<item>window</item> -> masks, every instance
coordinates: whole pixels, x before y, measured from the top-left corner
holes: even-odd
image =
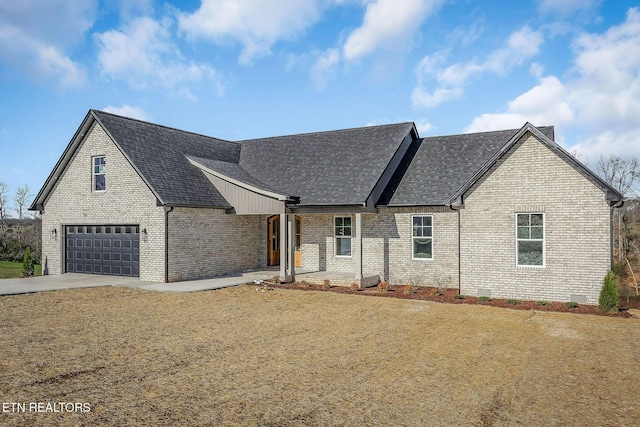
[[[351,256],[351,237],[352,233],[351,226],[351,216],[345,217],[335,217],[334,220],[335,254],[337,256]]]
[[[106,185],[106,160],[104,156],[100,156],[98,157],[93,157],[93,191],[105,191]]]
[[[517,236],[517,266],[544,266],[544,214],[540,213],[517,213],[516,218],[517,228],[516,232]]]
[[[422,260],[427,259],[433,259],[433,233],[432,216],[428,215],[414,215],[412,218],[412,255],[413,259],[418,259]]]

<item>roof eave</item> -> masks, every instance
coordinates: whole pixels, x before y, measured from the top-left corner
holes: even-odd
[[[34,211],[36,210],[42,212],[44,208],[44,203],[55,186],[59,178],[62,176],[75,152],[77,147],[86,135],[96,119],[90,110],[73,136],[54,167],[28,210]]]
[[[194,166],[221,179],[246,190],[253,192],[260,195],[281,201],[295,203],[299,202],[299,197],[281,194],[256,187],[228,176],[212,169],[196,161],[189,156],[185,156],[190,163]]]

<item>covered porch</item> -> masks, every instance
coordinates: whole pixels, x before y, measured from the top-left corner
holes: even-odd
[[[355,283],[360,288],[374,286],[379,282],[379,274],[363,274],[363,250],[362,213],[311,212],[299,212],[287,212],[270,216],[267,221],[268,226],[267,253],[268,264],[278,271],[277,280],[282,283],[297,281],[305,281],[312,284],[324,284],[327,280],[333,286],[351,286]]]
[[[378,274],[363,276],[363,214],[377,212],[369,200],[359,203],[351,202],[347,204],[334,203],[315,205],[302,205],[299,197],[277,192],[249,175],[239,165],[186,156],[191,163],[202,170],[215,187],[232,207],[226,210],[226,215],[249,216],[261,216],[261,223],[265,227],[258,231],[256,244],[259,248],[257,268],[278,266],[277,280],[282,283],[304,280],[310,283],[323,284],[327,279],[333,285],[366,287],[378,284]],[[304,224],[313,224],[309,228]]]

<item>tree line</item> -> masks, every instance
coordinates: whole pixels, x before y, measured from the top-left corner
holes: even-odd
[[[640,295],[640,195],[637,187],[640,182],[640,164],[636,157],[623,158],[618,156],[602,157],[597,162],[597,170],[600,176],[624,196],[624,204],[621,208],[613,210],[613,245],[615,262],[614,267],[614,273],[620,278],[622,282],[635,288],[636,295]]]
[[[9,186],[0,180],[0,261],[22,262],[27,248],[29,248],[33,261],[39,264],[41,259],[42,223],[39,213],[31,213],[28,208],[33,196],[28,185],[16,188],[11,199]],[[10,215],[11,211],[16,215]]]

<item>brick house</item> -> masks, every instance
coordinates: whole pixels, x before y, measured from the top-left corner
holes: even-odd
[[[611,210],[622,204],[622,196],[553,141],[553,127],[536,128],[527,122],[521,129],[437,137],[420,138],[413,123],[407,123],[231,142],[90,109],[30,208],[43,213],[43,260],[49,275],[70,272],[139,276],[141,280],[167,282],[201,278],[275,266],[282,281],[293,280],[297,271],[339,272],[348,282],[369,286],[383,279],[395,284],[436,285],[459,288],[462,294],[524,299],[597,303],[602,278],[611,266]]]

